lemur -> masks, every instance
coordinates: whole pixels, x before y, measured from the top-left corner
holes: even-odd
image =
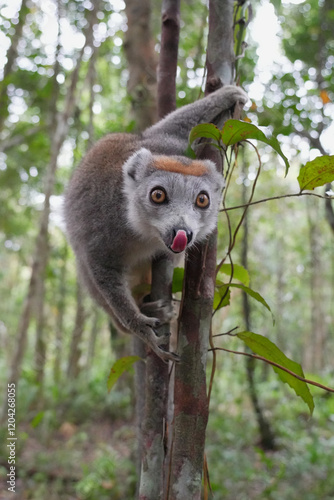
[[[166,254],[173,258],[182,254],[191,246],[204,241],[215,228],[224,180],[211,160],[192,160],[185,156],[190,131],[196,124],[217,121],[222,114],[233,107],[237,101],[243,104],[247,101],[247,96],[241,88],[234,86],[225,86],[208,96],[173,112],[140,134],[115,133],[107,135],[98,141],[86,155],[72,177],[65,195],[65,219],[69,240],[76,255],[79,271],[91,295],[108,313],[119,329],[136,334],[164,361],[178,361],[179,357],[174,353],[166,351],[159,346],[167,342],[166,336],[158,336],[155,329],[165,320],[163,306],[159,301],[153,305],[157,311],[156,317],[150,317],[140,310],[131,294],[128,276],[139,266],[160,254]]]

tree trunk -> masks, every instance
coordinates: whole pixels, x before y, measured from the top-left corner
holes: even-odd
[[[171,475],[168,500],[183,500],[187,498],[199,500],[201,496],[201,489],[205,439],[209,410],[206,386],[206,362],[211,324],[216,268],[217,233],[211,235],[208,242],[190,250],[186,260],[184,290],[179,321],[179,347],[178,352],[182,352],[182,361],[175,369],[175,405],[173,439],[171,462]],[[233,83],[234,65],[233,42],[233,0],[210,0],[209,5],[209,30],[207,54],[207,71],[206,94],[214,91],[223,84]],[[202,155],[216,160],[217,168],[221,170],[218,154],[205,150]],[[225,114],[217,125],[221,126],[228,114]]]
[[[167,413],[168,391],[169,378],[168,365],[162,362],[151,350],[147,356],[146,371],[146,401],[144,418],[142,424],[142,437],[143,441],[141,475],[140,481],[139,498],[144,500],[156,500],[164,498],[167,481],[164,464],[167,441],[168,418]],[[161,44],[158,77],[158,98],[159,120],[176,108],[176,90],[175,83],[177,64],[179,29],[179,0],[164,0],[162,6]],[[171,302],[172,292],[173,265],[165,256],[153,261],[152,266],[152,276],[151,299],[153,301],[160,299]],[[159,329],[159,333],[163,334],[169,331],[169,325],[164,325]]]
[[[156,86],[156,57],[153,39],[151,33],[151,5],[150,0],[126,0],[126,12],[128,24],[128,29],[124,44],[125,54],[128,62],[129,74],[127,89],[132,101],[132,114],[136,124],[136,130],[141,131],[153,124],[157,119]],[[155,409],[152,405],[152,394],[157,392],[150,388],[150,381],[159,380],[151,372],[151,363],[148,359],[146,363],[141,362],[135,363],[135,380],[137,441],[138,445],[137,458],[137,467],[138,477],[142,477],[137,486],[137,496],[141,495],[142,491],[150,488],[147,482],[146,466],[141,463],[150,463],[150,459],[146,454],[153,450],[148,443],[150,428],[151,414],[155,414]],[[142,358],[146,358],[146,348],[141,340],[133,337],[133,352]],[[147,498],[152,498],[156,500],[160,497],[154,493],[159,490],[159,471],[154,479],[153,497],[147,496]],[[144,416],[149,412],[149,420]],[[143,277],[144,281],[148,281],[148,277]],[[157,394],[157,402],[160,394]],[[149,399],[145,400],[147,394]]]
[[[325,201],[325,211],[326,219],[334,235],[334,216],[333,201],[329,198],[328,197]],[[331,185],[330,183],[326,185],[325,192],[326,192],[332,189],[332,183]]]
[[[311,313],[311,332],[309,341],[305,346],[304,364],[305,370],[318,371],[322,369],[324,365],[324,356],[326,340],[326,324],[325,319],[326,315],[324,310],[323,273],[321,258],[321,234],[319,230],[319,205],[318,200],[307,200],[307,207],[309,226],[310,254],[310,279],[311,305],[310,309]]]
[[[12,29],[14,29],[14,33],[11,38],[11,42],[7,54],[7,61],[3,71],[3,80],[0,86],[0,132],[3,128],[4,122],[8,115],[8,105],[9,101],[7,93],[8,78],[13,71],[15,61],[17,56],[17,52],[18,44],[20,40],[25,22],[26,15],[28,14],[29,10],[27,6],[27,0],[22,0],[20,10],[18,16],[18,21],[16,24],[12,23]]]
[[[36,311],[36,327],[35,350],[34,356],[35,372],[35,379],[39,387],[38,395],[38,399],[41,400],[43,391],[44,372],[46,357],[46,343],[44,338],[45,316],[44,311],[46,287],[45,284],[45,277],[41,274],[38,278],[38,283],[36,289],[35,303]],[[40,249],[41,258],[42,260],[41,266],[44,270],[46,268],[49,252],[47,237],[42,243],[44,243],[44,247]]]
[[[246,357],[246,370],[249,387],[249,393],[258,425],[260,437],[260,446],[265,450],[273,450],[276,448],[275,441],[275,437],[269,422],[265,417],[263,410],[261,406],[255,381],[255,358]],[[249,212],[247,211],[244,218],[243,225],[244,230],[241,251],[241,263],[247,270],[248,266],[248,232]],[[243,291],[242,293],[243,313],[246,330],[251,332],[251,306],[248,294]],[[246,191],[246,187],[244,183],[242,186],[242,205],[247,204]],[[243,176],[245,179],[245,162],[243,157]],[[250,351],[248,347],[246,351]]]
[[[80,371],[80,367],[79,363],[80,359],[82,353],[80,344],[83,336],[85,320],[86,318],[84,306],[84,296],[81,284],[78,280],[77,285],[77,296],[76,307],[77,305],[75,322],[73,330],[71,337],[71,342],[69,352],[68,364],[67,371],[67,376],[69,380],[76,379],[79,375]]]
[[[216,232],[210,238],[206,245],[195,247],[189,254],[186,261],[185,274],[184,295],[180,313],[179,326],[179,343],[178,352],[182,352],[182,361],[175,368],[174,426],[171,462],[171,476],[168,500],[179,500],[187,498],[194,500],[200,499],[204,453],[205,435],[208,418],[208,402],[206,386],[206,362],[211,324],[216,265]]]
[[[65,243],[61,261],[62,261],[60,272],[59,283],[59,287],[58,296],[56,300],[57,306],[56,314],[55,337],[55,354],[53,370],[54,380],[56,384],[60,383],[61,377],[61,365],[63,350],[63,338],[64,318],[67,292],[66,285],[67,260],[68,256],[68,247],[67,243]]]
[[[56,179],[56,175],[58,156],[67,134],[68,130],[68,121],[73,112],[75,106],[76,90],[82,58],[84,54],[85,45],[81,50],[75,67],[72,73],[69,87],[64,104],[64,110],[58,114],[54,123],[55,129],[53,130],[50,157],[50,161],[46,170],[44,192],[45,196],[43,210],[41,216],[35,249],[33,256],[33,261],[30,280],[19,323],[17,337],[16,349],[12,360],[8,379],[8,383],[13,383],[17,384],[20,376],[23,358],[26,349],[28,329],[33,309],[34,301],[36,294],[36,288],[39,282],[44,279],[46,263],[48,259],[48,255],[40,255],[40,249],[48,248],[48,234],[50,210],[50,199],[53,193]],[[89,23],[86,31],[91,30],[96,18],[96,9],[89,12]]]
[[[129,78],[127,86],[128,93],[131,98],[133,116],[136,122],[136,127],[137,131],[141,131],[154,123],[157,117],[156,110],[156,58],[153,41],[151,34],[150,20],[151,16],[151,7],[150,0],[126,0],[126,8],[125,10],[128,22],[128,28],[123,46],[128,61],[129,71]]]
[[[87,370],[89,373],[89,370],[92,366],[94,358],[97,337],[100,330],[101,317],[101,313],[100,309],[95,307],[93,313],[92,324],[90,332],[88,347],[87,352],[87,359],[86,364]]]

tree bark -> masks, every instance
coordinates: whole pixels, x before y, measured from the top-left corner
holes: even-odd
[[[178,50],[180,26],[180,0],[164,0],[162,3],[162,16],[161,39],[161,46],[158,70],[158,114],[160,120],[166,115],[176,109],[176,86],[175,82],[177,70]]]
[[[60,383],[61,377],[61,365],[63,349],[63,335],[64,319],[66,300],[67,291],[66,286],[66,274],[67,268],[68,250],[68,246],[65,242],[64,248],[62,252],[62,262],[60,271],[59,284],[58,296],[56,300],[57,304],[56,320],[55,331],[55,354],[53,370],[54,380],[56,384]]]
[[[156,56],[151,31],[151,5],[150,0],[126,0],[126,12],[128,24],[128,29],[124,44],[125,54],[128,62],[129,74],[127,89],[132,101],[132,115],[136,123],[135,129],[140,132],[154,123],[157,118]],[[161,394],[159,389],[161,374],[159,370],[158,362],[151,353],[145,363],[139,362],[135,364],[136,421],[138,450],[137,457],[137,469],[140,480],[137,486],[137,497],[157,500],[162,493],[161,482],[162,475],[161,436],[154,441],[152,434],[159,418],[158,414],[164,404],[165,394],[164,389]],[[145,359],[147,354],[145,345],[137,338],[133,338],[133,353]],[[152,466],[155,471],[152,476]],[[145,282],[148,277],[144,277]]]
[[[181,363],[175,367],[175,399],[174,427],[171,464],[171,476],[168,500],[200,499],[204,455],[205,435],[209,411],[206,383],[206,364],[211,324],[216,268],[217,233],[213,232],[207,243],[190,250],[186,258],[184,291],[179,320],[178,352],[182,354]],[[233,0],[209,0],[209,29],[207,55],[207,72],[206,93],[213,92],[223,84],[229,84],[233,82],[234,66],[233,41]],[[222,170],[218,154],[205,149],[200,156],[216,160],[217,169]],[[218,127],[228,117],[227,113],[219,118]]]
[[[136,123],[136,127],[137,131],[142,131],[154,123],[157,117],[156,98],[156,56],[150,27],[151,9],[150,0],[126,0],[126,8],[125,10],[128,22],[128,29],[123,46],[128,61],[129,71],[129,78],[127,86],[128,93],[131,99],[132,109],[132,113]]]
[[[80,366],[79,362],[82,353],[80,344],[83,336],[85,320],[86,318],[84,304],[84,297],[81,283],[80,283],[78,279],[77,285],[76,312],[75,322],[73,330],[71,337],[71,342],[69,352],[68,364],[67,369],[67,376],[69,380],[73,380],[77,378],[80,372]]]
[[[185,268],[185,274],[184,295],[180,313],[179,326],[178,353],[182,353],[181,363],[175,367],[174,430],[171,463],[171,477],[168,500],[178,500],[189,498],[196,500],[200,500],[204,453],[205,435],[209,412],[206,385],[206,364],[211,324],[216,265],[216,232],[210,238],[207,244],[192,249],[187,258]]]
[[[169,382],[168,365],[162,362],[151,350],[147,356],[146,371],[146,395],[145,416],[142,424],[143,446],[139,498],[144,500],[156,500],[163,499],[167,481],[164,464],[167,441],[168,418],[167,414],[168,388]],[[180,4],[179,0],[164,0],[162,6],[161,44],[158,77],[158,98],[159,120],[176,108],[176,90],[175,81],[176,77],[179,31],[179,10]],[[165,256],[153,261],[152,266],[152,277],[151,298],[152,302],[159,299],[170,302],[172,297],[172,287],[173,267],[171,262]],[[164,325],[159,329],[159,333],[163,334],[169,331],[169,325]]]
[[[321,235],[318,224],[319,218],[319,205],[318,200],[307,200],[307,210],[309,226],[310,256],[310,290],[311,306],[310,310],[311,314],[311,330],[309,340],[305,345],[304,365],[306,370],[313,371],[319,371],[324,365],[324,359],[326,339],[326,324],[325,319],[326,315],[324,309],[323,274],[322,262],[320,257],[321,253]]]
[[[97,337],[100,329],[101,317],[100,311],[98,308],[94,308],[94,310],[92,320],[92,324],[90,332],[88,347],[87,352],[87,359],[86,364],[87,370],[89,373],[89,370],[92,366],[94,358]]]
[[[255,380],[255,358],[246,357],[246,370],[250,396],[258,426],[260,437],[260,446],[265,450],[276,450],[275,437],[269,421],[265,417],[259,398]],[[249,212],[247,211],[244,218],[243,225],[244,230],[241,249],[241,263],[247,270],[248,266],[248,246]],[[243,291],[242,293],[243,313],[246,330],[251,332],[251,306],[248,294]],[[246,187],[243,183],[242,190],[242,203],[244,206],[247,202],[246,193]],[[245,178],[245,163],[243,157],[243,173]],[[248,347],[246,351],[250,351]]]

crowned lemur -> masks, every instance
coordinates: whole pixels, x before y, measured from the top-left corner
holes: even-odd
[[[139,135],[120,133],[106,135],[88,152],[74,173],[65,196],[65,217],[69,239],[76,255],[79,270],[90,293],[107,312],[121,330],[135,333],[164,361],[180,359],[176,354],[163,350],[160,346],[167,343],[167,336],[157,336],[155,329],[166,320],[163,313],[164,305],[158,301],[155,305],[158,318],[145,315],[138,307],[130,291],[129,276],[138,265],[160,254],[179,255],[191,246],[206,239],[216,226],[223,180],[210,160],[191,160],[183,156],[187,148],[189,131],[198,123],[217,122],[222,114],[233,107],[238,100],[243,104],[248,100],[243,90],[234,86],[226,86],[204,98],[176,110]]]

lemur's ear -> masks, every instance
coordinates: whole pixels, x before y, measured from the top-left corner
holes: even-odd
[[[141,148],[135,153],[124,163],[123,167],[123,171],[125,175],[129,176],[132,180],[136,181],[141,178],[146,169],[147,166],[152,165],[153,161],[153,155],[149,150],[145,148]]]

